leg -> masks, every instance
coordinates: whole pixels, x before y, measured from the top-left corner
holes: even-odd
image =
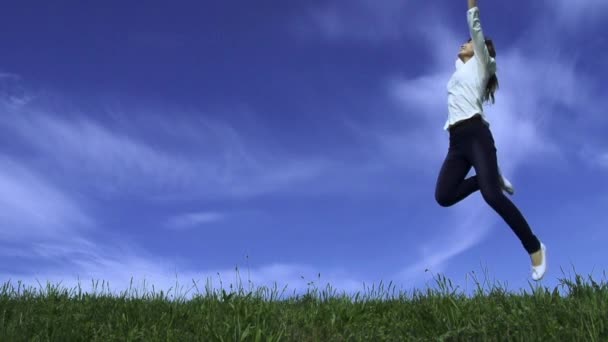
[[[481,193],[484,199],[503,219],[510,227],[519,239],[526,250],[530,254],[537,252],[540,248],[540,242],[534,234],[523,216],[516,206],[504,195],[501,189],[494,141],[488,128],[485,126],[471,146],[470,157],[476,172]]]
[[[472,166],[470,162],[463,156],[452,150],[450,150],[447,155],[441,168],[436,184],[435,197],[438,204],[444,207],[448,207],[457,203],[479,189],[476,176],[465,179]]]

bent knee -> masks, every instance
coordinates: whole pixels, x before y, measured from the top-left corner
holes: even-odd
[[[436,191],[435,195],[435,199],[438,204],[442,207],[449,207],[453,205],[455,203],[454,202],[451,197],[443,193],[437,193]]]

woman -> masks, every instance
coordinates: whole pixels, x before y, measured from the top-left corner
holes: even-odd
[[[450,139],[449,150],[438,176],[435,195],[438,203],[445,207],[452,206],[479,189],[484,199],[507,223],[519,239],[531,258],[532,264],[532,278],[539,281],[546,273],[546,248],[533,233],[525,219],[517,208],[504,194],[502,190],[512,193],[511,185],[500,173],[497,163],[495,143],[482,107],[483,102],[494,101],[494,94],[499,85],[496,75],[495,49],[491,40],[484,38],[480,24],[477,0],[468,0],[469,9],[467,13],[471,39],[461,46],[456,63],[456,70],[448,83],[448,118],[444,128],[449,131]],[[476,169],[476,176],[465,179],[472,166]]]

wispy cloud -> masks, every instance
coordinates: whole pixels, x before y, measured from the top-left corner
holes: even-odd
[[[56,186],[49,182],[42,176],[22,165],[18,162],[3,156],[0,160],[0,204],[3,208],[0,212],[0,239],[35,239],[56,238],[64,234],[84,229],[91,228],[92,221],[78,203]]]
[[[579,0],[575,1],[561,0],[556,1],[547,1],[547,8],[549,11],[553,10],[557,15],[558,22],[569,26],[578,25],[584,22],[584,25],[587,25],[594,21],[602,19],[608,15],[608,2],[601,0]]]
[[[21,78],[19,75],[13,73],[1,72],[0,73],[0,79],[17,79],[17,80]]]
[[[465,252],[479,243],[490,233],[492,227],[495,223],[493,215],[490,215],[491,208],[487,208],[486,205],[481,198],[472,196],[465,202],[459,204],[459,208],[454,208],[446,210],[447,224],[448,229],[438,229],[441,233],[420,244],[419,248],[420,258],[419,260],[407,266],[398,272],[396,278],[402,280],[418,282],[423,278],[427,270],[435,274],[444,272],[454,258]]]
[[[578,152],[578,157],[583,161],[589,166],[596,168],[608,170],[608,145],[604,143],[587,143],[582,146]]]
[[[336,0],[311,9],[300,21],[300,30],[310,33],[317,33],[329,39],[350,39],[370,41],[399,39],[412,33],[413,22],[419,19],[411,13],[420,13],[426,9],[425,4],[420,2],[415,3],[410,1],[398,0],[373,1],[369,0]]]
[[[22,80],[21,76],[17,74],[4,72],[0,72],[0,104],[11,107],[20,106],[25,104],[30,101],[32,97],[26,94],[26,92],[21,82]]]
[[[97,291],[102,291],[101,283],[105,282],[105,290],[117,294],[131,288],[139,294],[164,291],[172,294],[184,295],[187,299],[198,291],[204,294],[206,289],[239,289],[241,285],[245,292],[263,286],[276,289],[285,296],[304,293],[311,286],[322,288],[329,283],[336,291],[351,293],[362,291],[364,282],[343,270],[318,268],[309,265],[276,263],[250,267],[245,262],[230,269],[214,269],[200,270],[180,266],[178,261],[155,257],[150,255],[144,251],[128,247],[126,243],[116,245],[106,245],[81,239],[39,244],[23,251],[34,261],[43,258],[47,260],[62,261],[53,267],[48,267],[43,270],[10,272],[0,273],[0,278],[14,282],[20,281],[27,286],[38,287],[38,283],[50,282],[71,289],[81,284],[83,291],[89,292],[93,290],[89,285],[99,280]]]
[[[121,124],[102,123],[85,116],[74,118],[49,111],[26,106],[17,111],[6,110],[10,113],[1,125],[19,137],[21,143],[35,149],[55,176],[64,175],[83,182],[85,188],[108,194],[129,193],[150,194],[155,196],[244,197],[283,190],[320,176],[330,164],[329,160],[305,158],[282,153],[267,146],[259,139],[250,138],[246,139],[235,129],[227,124],[200,119],[174,118],[168,121],[164,116],[147,114],[147,125],[137,126],[137,113],[132,113],[131,119],[123,118]]]
[[[194,228],[204,225],[224,220],[226,218],[224,214],[215,212],[197,212],[193,213],[189,213],[176,216],[172,218],[168,221],[167,226],[169,229],[180,230]]]
[[[608,152],[605,152],[596,157],[598,158],[596,159],[598,164],[607,169],[608,169]]]

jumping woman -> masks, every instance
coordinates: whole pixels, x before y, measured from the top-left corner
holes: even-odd
[[[520,211],[503,192],[514,193],[511,184],[502,176],[498,166],[495,144],[486,116],[484,115],[482,103],[495,100],[494,94],[498,87],[498,81],[496,75],[496,53],[492,40],[485,38],[481,28],[477,0],[468,0],[468,8],[467,16],[471,39],[461,46],[456,63],[456,70],[448,82],[448,118],[444,128],[449,132],[449,150],[439,173],[435,194],[436,200],[442,207],[449,207],[459,202],[474,192],[480,190],[485,202],[499,214],[520,240],[532,261],[532,279],[538,281],[543,277],[546,271],[546,247],[534,234]],[[472,166],[475,170],[476,175],[465,179]]]

